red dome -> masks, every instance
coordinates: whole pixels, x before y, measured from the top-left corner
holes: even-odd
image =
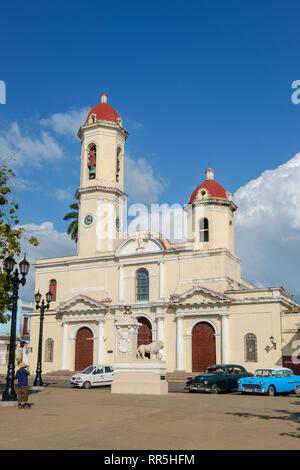
[[[92,108],[87,117],[86,121],[87,123],[91,114],[95,114],[97,117],[97,119],[109,121],[116,122],[120,117],[116,110],[109,104],[106,101],[106,94],[102,94],[101,99],[101,103],[98,104]]]
[[[220,198],[227,199],[226,192],[225,190],[219,183],[212,179],[207,179],[194,190],[189,200],[190,203],[194,201],[197,197],[198,193],[201,188],[205,188],[211,197],[216,198]]]

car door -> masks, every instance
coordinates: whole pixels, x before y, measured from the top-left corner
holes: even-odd
[[[114,376],[112,368],[109,366],[105,366],[104,369],[104,380],[106,384],[110,384],[113,380],[113,376]]]
[[[92,380],[93,386],[98,386],[103,384],[104,379],[104,375],[103,368],[101,367],[97,367],[95,371],[93,373],[93,378]]]
[[[231,390],[234,390],[238,388],[238,380],[243,377],[244,377],[243,371],[241,368],[237,367],[233,367],[231,372],[230,373],[229,378],[230,382],[230,386]]]
[[[293,391],[295,388],[296,384],[295,377],[292,371],[286,371],[288,370],[284,371],[285,375],[285,382],[286,390],[283,391]]]

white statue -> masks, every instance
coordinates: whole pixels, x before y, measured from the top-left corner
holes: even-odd
[[[150,358],[151,360],[153,355],[156,355],[156,358],[160,360],[162,359],[162,355],[159,351],[164,348],[164,343],[161,341],[155,341],[151,343],[146,345],[140,345],[137,350],[137,358],[140,359],[146,359],[145,353],[149,353],[150,354]]]

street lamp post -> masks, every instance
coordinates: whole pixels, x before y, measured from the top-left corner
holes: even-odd
[[[30,266],[25,257],[19,264],[21,278],[19,278],[19,270],[16,268],[13,274],[14,265],[16,264],[15,259],[9,256],[4,261],[4,269],[7,274],[7,278],[9,282],[12,282],[13,288],[12,305],[11,328],[10,337],[9,356],[5,390],[2,396],[2,401],[9,401],[7,402],[17,401],[17,395],[14,388],[15,372],[15,353],[16,333],[18,292],[20,284],[25,285],[26,281],[26,275],[28,274]]]
[[[36,374],[35,380],[32,386],[43,387],[42,374],[42,350],[43,334],[43,330],[44,312],[49,309],[52,298],[52,294],[49,290],[46,295],[46,304],[43,299],[41,303],[42,296],[39,292],[35,294],[36,309],[40,311],[40,324],[39,335],[38,356]]]

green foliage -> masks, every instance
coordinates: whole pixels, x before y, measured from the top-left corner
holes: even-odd
[[[71,239],[75,241],[77,244],[78,238],[78,223],[79,209],[79,205],[78,203],[74,203],[69,206],[73,211],[66,214],[63,218],[63,220],[69,220],[74,219],[68,227],[67,232],[71,237]]]
[[[7,319],[5,315],[5,310],[11,310],[12,298],[12,285],[7,281],[7,277],[3,270],[3,260],[9,255],[16,257],[20,255],[21,251],[21,240],[25,237],[32,246],[38,246],[38,240],[32,236],[28,238],[23,228],[19,226],[20,221],[17,213],[18,209],[18,204],[13,197],[10,184],[10,179],[15,177],[15,175],[11,168],[9,167],[7,162],[0,162],[0,260],[2,272],[0,270],[0,323],[6,323]]]

